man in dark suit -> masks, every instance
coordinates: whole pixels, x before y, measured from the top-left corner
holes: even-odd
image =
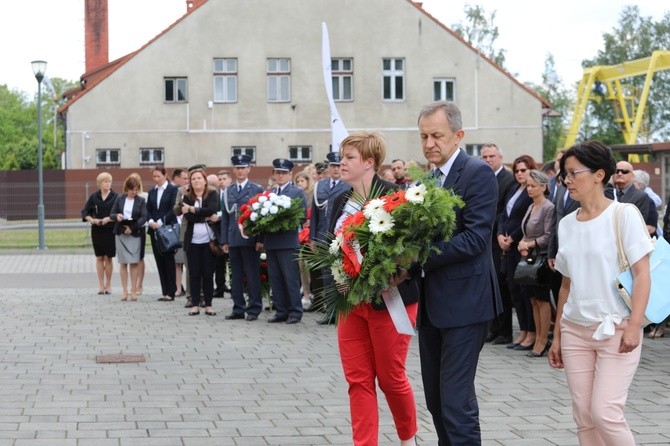
[[[449,242],[435,242],[439,253],[433,253],[424,264],[424,294],[420,307],[419,340],[422,376],[427,407],[433,418],[440,446],[481,445],[479,414],[474,382],[480,353],[490,329],[491,321],[503,310],[492,257],[492,230],[495,219],[498,196],[497,183],[492,169],[479,158],[471,157],[458,148],[464,136],[460,111],[453,102],[439,101],[424,107],[420,113],[418,123],[424,156],[439,169],[436,173],[444,188],[451,189],[464,199],[464,208],[456,208],[456,228]]]
[[[148,229],[147,233],[151,240],[151,244],[159,275],[162,296],[157,300],[162,301],[173,301],[176,293],[176,267],[174,259],[174,252],[161,253],[155,241],[154,232],[161,226],[177,223],[177,218],[173,211],[173,206],[176,200],[178,188],[167,180],[166,171],[164,167],[156,166],[151,173],[156,186],[148,192],[147,206],[148,218]]]
[[[636,205],[643,216],[648,215],[650,202],[649,197],[645,193],[634,186],[634,173],[632,164],[626,161],[619,161],[617,164],[614,177],[614,194],[616,201],[623,203],[631,203]]]
[[[487,341],[497,345],[500,344],[508,344],[512,342],[513,327],[512,320],[512,300],[510,291],[507,282],[506,274],[501,271],[501,260],[503,252],[496,238],[497,230],[497,217],[493,227],[492,238],[492,254],[496,273],[498,281],[498,287],[501,297],[503,307],[503,311],[493,322],[488,336]],[[492,143],[482,144],[481,157],[490,167],[494,171],[498,187],[498,198],[496,210],[496,216],[504,211],[505,203],[505,199],[510,190],[514,188],[516,184],[512,173],[504,167],[502,152],[495,144]]]
[[[225,292],[232,292],[226,284],[227,269],[229,260],[228,254],[224,254],[216,257],[215,262],[215,283],[216,287],[214,291],[213,297],[218,298],[222,298]],[[223,201],[226,188],[231,184],[232,180],[229,170],[220,170],[217,174],[218,181],[217,188],[219,192],[220,202],[220,208],[223,209]],[[217,240],[221,241],[220,232],[217,236]]]
[[[252,197],[264,191],[261,185],[251,182],[248,178],[250,170],[251,156],[241,154],[231,157],[235,180],[225,191],[223,197],[221,221],[221,241],[223,250],[229,255],[231,270],[231,293],[233,301],[233,308],[231,313],[224,318],[230,320],[245,319],[245,312],[247,321],[256,321],[262,309],[262,300],[260,284],[260,245],[254,237],[243,238],[238,225],[239,211],[242,205],[246,204]],[[245,276],[248,289],[248,305],[244,297],[244,290]]]
[[[271,323],[284,322],[288,324],[294,324],[300,322],[303,313],[302,304],[302,297],[300,291],[300,276],[297,256],[299,248],[298,232],[304,220],[293,230],[267,233],[262,236],[263,244],[267,254],[268,275],[276,312],[274,316],[267,321]],[[306,198],[304,192],[290,181],[293,164],[290,160],[280,158],[273,160],[273,175],[277,185],[272,190],[278,195],[284,195],[293,199],[298,197],[301,201],[306,216]]]
[[[317,182],[314,188],[314,195],[311,206],[310,227],[310,242],[315,243],[318,241],[326,241],[326,234],[328,233],[329,211],[332,210],[332,205],[334,198],[350,188],[345,182],[341,181],[340,164],[340,152],[330,152],[326,155],[328,163],[328,177]],[[305,308],[306,311],[322,310],[322,292],[324,288],[324,284],[330,280],[330,271],[325,268],[312,284],[312,288],[315,290],[316,294],[310,308]]]

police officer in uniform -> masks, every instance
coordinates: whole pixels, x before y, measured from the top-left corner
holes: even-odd
[[[300,322],[303,313],[300,288],[301,284],[300,280],[299,267],[297,259],[299,248],[298,232],[304,221],[304,218],[296,228],[286,231],[267,233],[262,236],[263,243],[267,256],[269,281],[272,290],[273,302],[276,308],[276,314],[267,321],[273,323],[284,322],[288,324],[294,324]],[[306,215],[306,198],[304,192],[290,181],[293,164],[290,160],[280,158],[273,160],[273,175],[277,185],[272,189],[276,194],[288,196],[292,199],[297,198],[301,200],[304,212]]]
[[[332,207],[333,199],[349,189],[349,185],[341,181],[340,164],[341,159],[339,152],[331,152],[327,154],[328,168],[328,177],[317,182],[314,188],[314,197],[312,202],[312,206],[310,222],[310,239],[312,242],[321,241],[326,241],[326,235],[328,232],[328,218],[329,212]],[[314,284],[315,296],[313,304],[310,311],[321,309],[321,290],[323,289],[324,283],[331,279],[329,270],[324,270],[318,277]]]
[[[241,154],[231,157],[235,181],[227,187],[223,196],[221,224],[221,240],[224,252],[229,255],[231,268],[231,291],[233,302],[233,311],[224,318],[229,320],[240,319],[245,319],[245,312],[247,321],[257,320],[262,308],[262,300],[260,284],[260,257],[259,253],[260,245],[254,237],[243,237],[238,226],[239,211],[242,205],[246,204],[252,197],[264,190],[261,185],[251,182],[248,178],[250,170],[251,156]],[[248,289],[248,305],[245,300],[243,292],[245,277]]]

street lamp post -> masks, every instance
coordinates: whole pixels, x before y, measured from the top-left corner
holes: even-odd
[[[38,239],[39,241],[38,250],[45,250],[45,212],[43,198],[43,156],[42,133],[42,121],[41,98],[41,84],[44,77],[47,65],[47,61],[36,60],[31,62],[33,72],[38,83],[38,197],[38,206],[37,210],[38,216]]]

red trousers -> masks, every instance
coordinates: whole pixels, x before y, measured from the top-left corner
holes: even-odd
[[[405,364],[410,342],[411,336],[398,333],[387,310],[374,310],[370,304],[360,304],[354,308],[352,312],[338,322],[338,342],[344,374],[348,384],[353,440],[354,446],[377,446],[379,426],[376,380],[384,393],[394,420],[398,436],[402,441],[411,438],[417,431],[416,407],[413,390],[406,375]],[[411,322],[415,325],[418,303],[405,306]]]

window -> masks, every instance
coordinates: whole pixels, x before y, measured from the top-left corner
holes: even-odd
[[[232,146],[231,151],[231,156],[235,156],[240,154],[244,154],[250,156],[252,159],[252,163],[255,164],[256,160],[256,147],[254,146]]]
[[[454,101],[455,97],[454,93],[455,81],[453,78],[436,78],[433,82],[433,101]]]
[[[289,160],[297,162],[310,162],[312,158],[312,146],[289,146]]]
[[[140,165],[149,165],[164,164],[164,148],[140,148]]]
[[[106,148],[96,149],[96,165],[100,166],[102,165],[111,166],[120,166],[120,149]]]
[[[165,94],[165,102],[171,103],[188,102],[188,85],[187,78],[183,77],[169,78],[164,78]]]
[[[482,144],[466,144],[465,149],[467,154],[473,156],[479,157],[481,152]]]
[[[267,98],[268,102],[288,102],[291,100],[290,81],[290,59],[286,58],[269,58],[267,61]]]
[[[401,101],[405,99],[404,88],[404,59],[398,58],[385,58],[382,63],[383,73],[383,99],[387,101]]]
[[[214,90],[214,102],[225,103],[232,103],[237,102],[237,58],[215,58],[213,62]]]
[[[331,60],[332,81],[333,99],[336,101],[353,101],[353,59],[349,58],[343,59],[336,58]]]

